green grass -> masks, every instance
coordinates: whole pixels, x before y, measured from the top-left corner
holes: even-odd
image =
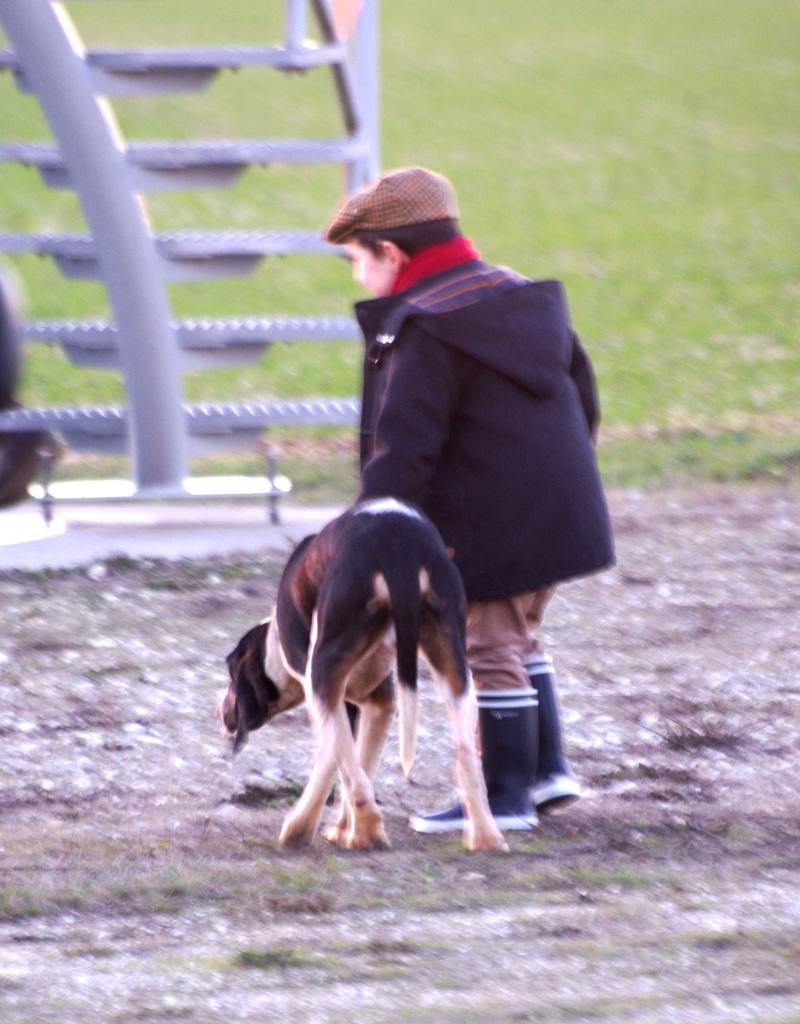
[[[409,0],[381,6],[382,165],[427,164],[451,176],[459,193],[464,228],[486,257],[536,277],[557,276],[566,282],[575,324],[595,361],[604,412],[602,465],[609,483],[648,485],[709,479],[792,478],[800,456],[800,414],[795,410],[800,364],[800,203],[800,0],[664,0],[570,0],[566,3],[464,0],[457,6]],[[224,73],[204,95],[114,102],[117,115],[128,138],[334,135],[338,124],[327,73],[287,77],[261,72]],[[338,200],[342,183],[339,169],[251,170],[234,189],[150,197],[151,218],[159,228],[321,227]],[[138,0],[69,6],[87,43],[98,45],[271,41],[281,35],[282,3]],[[346,265],[336,259],[268,260],[251,279],[169,287],[176,316],[347,312],[359,294]],[[361,361],[356,345],[275,346],[251,369],[187,375],[184,389],[190,399],[356,393]],[[117,374],[70,369],[59,351],[36,346],[29,351],[23,398],[32,404],[122,401],[125,389]],[[34,171],[0,166],[4,202],[0,231],[80,229],[81,215],[73,196],[45,191]],[[30,315],[36,319],[104,315],[105,294],[99,285],[64,281],[48,261],[25,257],[15,261],[28,293]],[[0,139],[47,137],[34,100],[20,96],[8,75],[0,77]]]

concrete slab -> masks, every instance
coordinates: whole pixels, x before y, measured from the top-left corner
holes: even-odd
[[[0,512],[0,571],[14,569],[37,571],[89,565],[115,556],[167,559],[269,554],[287,555],[303,537],[316,532],[342,510],[334,507],[313,508],[281,504],[279,525],[270,524],[268,509],[263,501],[240,501],[109,504],[67,504],[56,506],[52,523],[46,526],[39,506],[27,503]]]

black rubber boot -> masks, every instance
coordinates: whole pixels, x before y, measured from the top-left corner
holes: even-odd
[[[515,690],[478,693],[478,702],[481,745],[481,758],[490,810],[500,830],[529,830],[539,823],[529,795],[534,781],[537,763],[538,733],[536,697],[532,691]],[[458,803],[443,812],[412,817],[410,821],[411,828],[418,832],[433,833],[462,830],[465,824],[465,815],[462,804]]]
[[[581,795],[581,786],[571,769],[565,755],[562,735],[560,711],[551,659],[546,655],[540,655],[525,665],[533,690],[537,694],[539,738],[537,768],[531,797],[538,812],[546,813],[579,799]]]

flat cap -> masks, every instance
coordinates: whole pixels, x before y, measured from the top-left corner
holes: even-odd
[[[413,167],[394,171],[369,184],[351,196],[341,208],[327,228],[326,240],[337,245],[359,230],[377,231],[447,219],[457,219],[459,215],[455,190],[447,178],[423,168]]]

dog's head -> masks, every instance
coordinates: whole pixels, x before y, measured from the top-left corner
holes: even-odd
[[[218,706],[218,715],[226,731],[233,739],[233,752],[238,752],[247,741],[249,732],[257,729],[286,706],[279,684],[267,675],[265,668],[267,641],[271,620],[267,620],[251,629],[242,636],[234,650],[228,655],[226,661],[230,677],[229,685]]]

